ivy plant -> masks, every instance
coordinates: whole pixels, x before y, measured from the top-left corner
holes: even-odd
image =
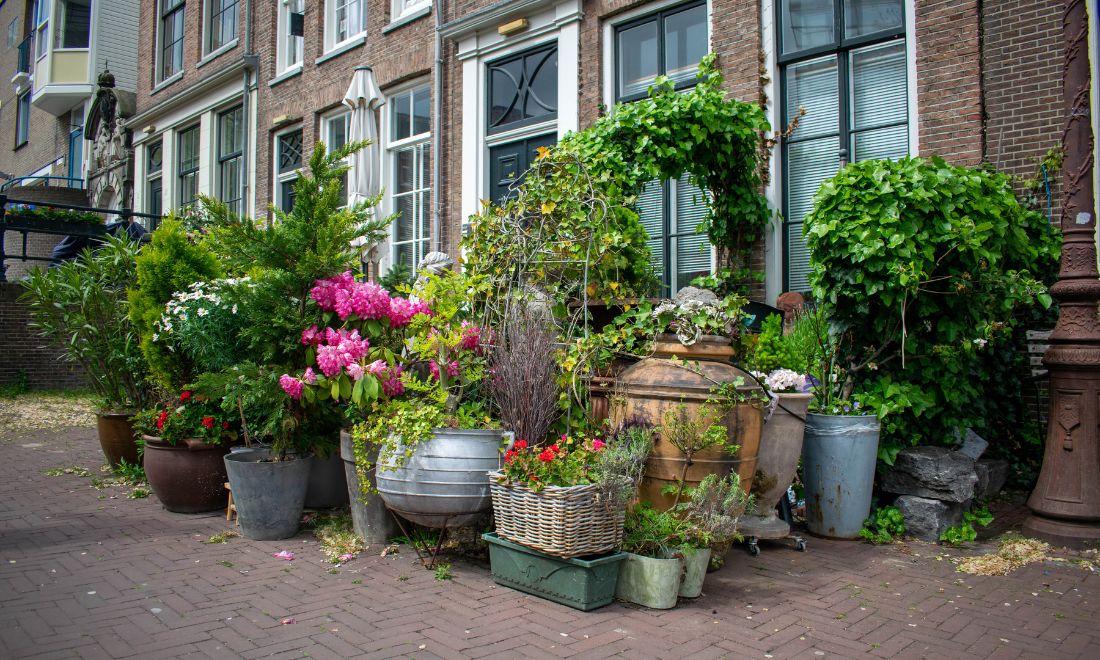
[[[977,533],[973,526],[975,522],[985,527],[993,521],[994,517],[985,506],[972,512],[964,512],[964,521],[960,526],[947,528],[940,536],[940,541],[947,545],[958,546],[965,542],[974,542],[977,538]]]

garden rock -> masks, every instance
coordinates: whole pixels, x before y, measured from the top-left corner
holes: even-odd
[[[886,473],[881,483],[883,490],[890,493],[936,499],[946,502],[960,503],[970,501],[974,496],[974,490],[978,483],[974,459],[959,452],[954,452],[942,447],[912,447],[901,450],[897,455],[894,464]]]
[[[975,497],[989,497],[1000,492],[1007,480],[1010,466],[1008,461],[1001,459],[981,459],[976,462],[975,467],[979,482],[975,489]]]
[[[681,305],[690,300],[696,300],[700,302],[717,302],[719,297],[712,291],[691,286],[686,286],[679,290],[674,299],[675,305]]]
[[[958,452],[964,454],[977,461],[988,447],[988,442],[979,436],[971,429],[967,427],[965,436],[961,436],[957,428],[954,435],[962,441],[962,446],[957,449]]]
[[[971,502],[957,503],[948,503],[933,499],[906,495],[898,498],[894,503],[903,517],[906,535],[928,543],[937,543],[941,535],[947,528],[961,526],[963,519],[963,515],[969,508]]]

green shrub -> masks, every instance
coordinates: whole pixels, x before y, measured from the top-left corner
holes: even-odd
[[[904,534],[905,530],[904,522],[899,510],[896,506],[888,506],[876,510],[863,522],[863,528],[859,531],[860,536],[874,544],[893,543],[894,537]]]
[[[762,331],[756,340],[751,356],[750,364],[753,370],[767,374],[775,370],[782,368],[804,373],[805,369],[805,360],[799,357],[793,347],[783,334],[783,317],[778,314],[772,314],[765,319],[762,325]]]
[[[985,527],[995,519],[985,506],[972,512],[965,512],[964,521],[960,526],[946,529],[940,536],[940,541],[947,545],[958,546],[965,542],[974,542],[977,538],[977,533],[972,524],[976,522]]]

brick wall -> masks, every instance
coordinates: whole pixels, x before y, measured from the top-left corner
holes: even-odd
[[[983,156],[983,138],[979,14],[980,0],[918,0],[916,4],[916,54],[918,97],[919,149],[921,155],[938,154],[954,165],[977,166]]]
[[[0,282],[0,385],[12,384],[18,381],[20,370],[25,370],[30,387],[35,390],[76,388],[87,385],[81,369],[77,364],[59,361],[59,352],[54,346],[43,346],[48,341],[36,335],[34,328],[28,327],[29,317],[26,306],[18,300],[25,290],[19,283]]]
[[[1060,145],[1062,126],[1062,89],[1063,45],[1061,23],[1062,3],[1052,0],[1004,0],[998,3],[986,3],[983,8],[983,74],[986,114],[986,161],[1015,176],[1034,177],[1038,166],[1032,159],[1040,159],[1051,148]],[[1059,175],[1053,171],[1050,175],[1052,198],[1052,214],[1055,222],[1059,221],[1060,211]]]

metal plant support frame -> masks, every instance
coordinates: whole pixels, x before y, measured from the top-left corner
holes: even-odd
[[[53,263],[60,261],[52,257],[40,257],[27,255],[27,235],[33,233],[92,238],[97,238],[107,234],[106,224],[102,225],[87,223],[72,223],[35,218],[22,223],[12,222],[9,217],[17,214],[9,214],[8,204],[25,204],[30,206],[45,207],[112,216],[116,216],[119,222],[133,223],[136,218],[142,218],[150,221],[142,224],[149,232],[155,231],[162,217],[157,215],[134,212],[128,208],[112,209],[79,206],[60,203],[45,203],[39,200],[25,200],[10,198],[0,192],[0,281],[6,281],[7,260],[17,258],[22,261],[33,261]],[[20,254],[9,254],[4,251],[4,238],[7,231],[19,232],[22,236],[22,248]],[[143,241],[151,240],[143,236]]]
[[[1023,533],[1055,545],[1079,550],[1100,541],[1100,401],[1100,320],[1097,307],[1100,296],[1100,284],[1095,237],[1097,225],[1094,192],[1094,138],[1090,100],[1089,24],[1086,0],[1066,0],[1063,17],[1065,63],[1063,73],[1065,117],[1062,144],[1064,150],[1061,265],[1058,282],[1049,291],[1059,303],[1059,318],[1042,361],[1049,370],[1050,409],[1044,459],[1036,487],[1027,504],[1032,513],[1024,522]]]

